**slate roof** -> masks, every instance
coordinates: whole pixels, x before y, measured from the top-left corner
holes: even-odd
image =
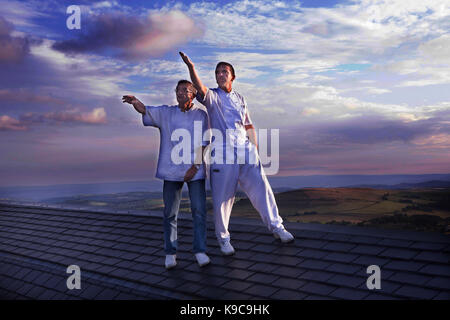
[[[446,300],[450,299],[450,241],[448,236],[437,234],[316,224],[286,223],[287,227],[297,237],[293,243],[283,244],[273,238],[259,220],[231,217],[230,231],[236,254],[230,257],[222,256],[215,239],[212,221],[208,218],[208,253],[212,261],[208,267],[199,268],[191,251],[192,235],[191,219],[187,216],[179,215],[179,250],[177,254],[178,267],[168,271],[164,269],[161,212],[131,213],[104,212],[7,204],[0,204],[0,298],[5,299],[231,299],[276,299],[289,300],[312,299],[433,299]],[[365,282],[370,275],[366,273],[368,265],[378,265],[381,269],[381,289],[368,290]],[[67,290],[66,281],[70,274],[65,272],[69,265],[78,265],[81,270],[81,289]]]

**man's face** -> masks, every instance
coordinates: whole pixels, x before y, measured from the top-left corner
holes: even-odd
[[[225,65],[220,65],[216,70],[215,74],[216,76],[216,81],[219,86],[219,87],[224,86],[228,85],[226,84],[231,84],[234,79],[234,77],[232,74],[230,67]]]
[[[176,90],[176,95],[178,103],[185,103],[189,101],[191,103],[194,98],[194,92],[192,86],[188,84],[184,83],[181,83]]]

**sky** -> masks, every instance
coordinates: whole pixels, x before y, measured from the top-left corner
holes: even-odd
[[[279,129],[279,176],[355,174],[423,174],[450,173],[450,3],[440,0],[266,1],[145,1],[0,1],[0,186],[40,185],[131,181],[145,181],[154,177],[159,145],[158,129],[143,126],[140,115],[130,105],[121,103],[123,94],[133,94],[147,105],[176,104],[174,89],[178,80],[189,79],[189,74],[177,52],[183,51],[192,59],[204,84],[211,88],[217,87],[213,70],[218,61],[229,61],[237,71],[233,87],[246,98],[251,117],[256,129]],[[80,7],[80,29],[69,29],[66,24],[72,13],[66,10],[72,4]]]

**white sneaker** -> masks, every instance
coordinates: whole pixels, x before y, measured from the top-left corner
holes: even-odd
[[[195,256],[199,266],[202,267],[210,263],[210,260],[208,256],[204,253],[196,253]]]
[[[293,235],[282,227],[278,229],[276,229],[273,233],[274,237],[281,240],[281,242],[286,243],[293,241],[294,239]]]
[[[176,266],[176,255],[166,255],[165,263],[165,267],[166,269],[170,269]]]
[[[235,251],[230,242],[230,239],[228,238],[223,238],[225,239],[220,239],[218,240],[220,247],[221,252],[225,255],[231,255],[235,253]]]

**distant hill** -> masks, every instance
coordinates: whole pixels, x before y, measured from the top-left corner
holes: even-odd
[[[363,225],[384,228],[396,228],[449,233],[450,213],[450,188],[447,181],[429,181],[421,183],[400,184],[384,189],[380,185],[376,188],[361,187],[343,188],[311,188],[293,189],[284,187],[274,188],[276,199],[280,213],[284,220],[295,222],[307,222]],[[44,203],[71,208],[79,208],[112,211],[132,211],[162,210],[164,206],[162,199],[162,191],[157,192],[134,192],[103,194],[88,194],[69,197],[54,198]],[[243,192],[237,191],[232,216],[239,216],[260,219],[259,215]],[[182,194],[182,200],[180,206],[180,212],[190,213],[190,204],[187,189]],[[207,190],[207,204],[208,214],[212,214],[211,191]]]
[[[388,189],[362,188],[306,188],[279,193],[275,195],[280,214],[285,220],[295,222],[310,222],[344,224],[355,224],[380,227],[389,227],[427,231],[447,232],[450,220],[450,188],[440,188]],[[238,199],[233,208],[233,215],[257,218],[258,214],[248,199]],[[433,186],[442,184],[431,183]]]
[[[434,180],[430,181],[429,181],[418,183],[403,183],[392,185],[371,185],[365,184],[346,186],[348,188],[363,188],[386,189],[411,189],[434,188],[450,188],[450,181]]]
[[[0,200],[33,201],[41,201],[46,202],[48,199],[66,197],[72,197],[82,195],[97,195],[114,194],[134,192],[162,192],[162,180],[154,179],[146,181],[134,181],[101,183],[79,184],[52,185],[42,186],[16,186],[0,187]],[[296,189],[309,187],[318,188],[332,188],[350,186],[369,186],[376,188],[390,189],[393,185],[404,184],[416,184],[428,181],[450,181],[450,174],[426,174],[424,175],[321,175],[299,176],[268,176],[269,181],[275,192],[279,192]],[[209,183],[207,183],[207,189],[209,189]]]

